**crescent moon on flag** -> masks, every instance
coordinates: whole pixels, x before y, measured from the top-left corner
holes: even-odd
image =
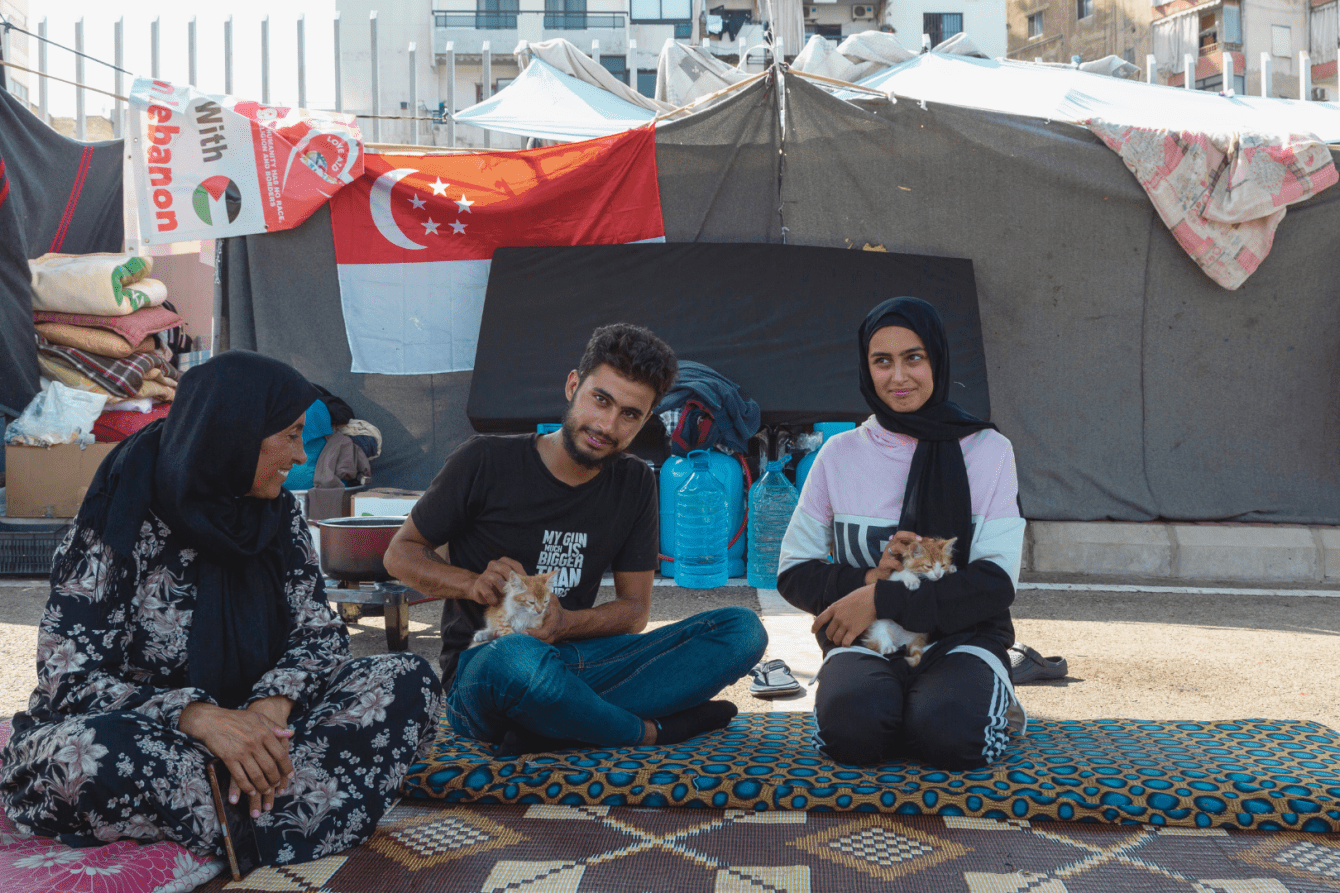
[[[417,173],[415,169],[403,168],[391,170],[379,176],[370,190],[370,211],[374,223],[383,237],[398,247],[413,250],[424,249],[426,246],[415,243],[399,228],[393,217],[390,201],[392,189],[399,180],[412,173]]]

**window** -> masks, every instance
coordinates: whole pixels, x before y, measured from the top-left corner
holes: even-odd
[[[963,13],[923,13],[923,34],[929,35],[931,48],[937,46],[945,40],[963,31]]]
[[[545,0],[544,29],[581,30],[587,28],[586,15],[586,0]]]
[[[1238,5],[1226,4],[1223,7],[1223,40],[1227,43],[1241,45],[1242,39],[1240,9]]]
[[[519,9],[519,0],[477,0],[475,20],[475,27],[479,29],[517,29],[517,13]]]
[[[1093,0],[1076,0],[1076,15],[1077,19],[1083,19],[1092,16],[1094,12],[1094,4]]]
[[[651,98],[655,98],[657,79],[657,72],[654,68],[650,70],[642,69],[637,71],[637,90],[640,94]]]
[[[1283,25],[1271,25],[1272,55],[1286,57],[1292,56],[1291,26]]]
[[[628,78],[627,57],[622,55],[602,55],[599,60],[600,64],[618,80],[623,83],[628,83]]]
[[[631,0],[631,17],[633,22],[645,22],[678,23],[691,22],[692,14],[692,0]]]
[[[1195,89],[1213,92],[1222,92],[1223,78],[1222,73],[1216,73],[1206,78],[1196,80]],[[1245,75],[1234,74],[1234,90],[1239,95],[1243,95],[1245,91]]]
[[[1042,36],[1043,32],[1043,12],[1038,12],[1027,17],[1027,35],[1030,39]]]
[[[683,39],[692,39],[692,25],[691,21],[686,22],[682,21],[674,23],[674,38],[678,40]]]
[[[6,79],[8,90],[26,106],[29,104],[29,92],[27,86],[16,81],[11,73]]]
[[[1201,49],[1213,47],[1218,43],[1218,33],[1216,12],[1212,11],[1199,17],[1198,22],[1199,33],[1198,44]]]

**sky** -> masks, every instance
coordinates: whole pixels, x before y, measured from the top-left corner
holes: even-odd
[[[29,30],[36,35],[41,18],[47,17],[47,38],[70,48],[75,46],[75,22],[84,18],[84,53],[109,62],[114,62],[114,22],[124,18],[124,69],[148,77],[151,73],[151,21],[160,18],[160,78],[175,84],[189,83],[188,22],[196,17],[197,87],[207,93],[224,93],[224,20],[230,13],[233,20],[233,95],[261,100],[261,19],[269,13],[270,99],[273,105],[297,104],[298,97],[296,21],[305,14],[306,74],[307,105],[312,108],[333,108],[333,34],[334,0],[223,0],[29,0]],[[49,80],[49,111],[54,117],[75,115],[75,87]],[[48,45],[47,70],[52,74],[75,81],[74,54]],[[114,70],[85,59],[84,83],[110,91],[114,88]],[[86,114],[108,114],[114,103],[113,98],[89,91],[85,92]],[[37,39],[27,38],[31,68],[38,68]],[[38,104],[37,75],[29,75],[31,102]],[[131,78],[123,75],[123,91],[130,91]],[[13,34],[11,40],[23,40],[23,35]]]

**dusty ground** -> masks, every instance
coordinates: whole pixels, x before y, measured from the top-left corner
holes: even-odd
[[[1045,655],[1065,655],[1071,672],[1065,681],[1021,687],[1020,696],[1031,716],[1059,719],[1117,717],[1168,720],[1267,718],[1313,720],[1340,731],[1340,676],[1333,667],[1340,652],[1340,598],[1113,593],[1096,589],[1085,592],[1021,591],[1012,610],[1019,637]],[[22,709],[34,684],[36,627],[46,598],[45,586],[0,580],[0,719]],[[664,623],[727,603],[759,608],[752,589],[737,588],[700,592],[658,586],[654,593],[652,623]],[[411,608],[411,648],[432,660],[437,653],[439,605],[428,603]],[[350,628],[355,654],[377,653],[386,647],[380,618],[366,618]],[[786,709],[786,702],[764,702],[749,696],[747,679],[723,693],[745,711]]]

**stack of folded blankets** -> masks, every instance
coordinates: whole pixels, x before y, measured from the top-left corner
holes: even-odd
[[[149,278],[152,260],[128,254],[46,255],[31,261],[35,332],[42,377],[79,389],[108,395],[108,408],[94,430],[99,440],[118,441],[164,413],[174,396],[179,374],[164,335],[185,325],[181,317],[164,305],[168,294],[162,282]]]

